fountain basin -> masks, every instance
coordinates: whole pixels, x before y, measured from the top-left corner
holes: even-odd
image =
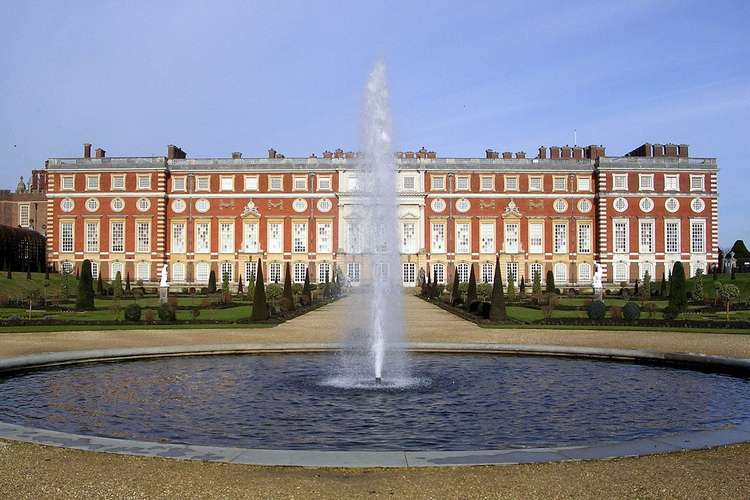
[[[750,386],[747,379],[720,373],[681,369],[651,363],[678,363],[748,373],[747,361],[712,357],[585,349],[581,352],[545,346],[460,345],[412,345],[420,351],[464,351],[453,355],[422,354],[414,357],[414,374],[423,382],[407,389],[362,390],[356,387],[330,386],[332,354],[172,358],[111,364],[100,363],[13,374],[0,385],[1,436],[30,441],[119,452],[243,462],[312,465],[444,465],[578,459],[646,453],[750,440],[747,411]],[[4,361],[0,368],[23,370],[33,366],[117,358],[175,355],[180,348],[56,354],[52,360],[38,356]],[[637,360],[651,364],[615,363],[596,360],[486,355],[525,347],[537,353]],[[290,350],[331,350],[333,346],[289,345]],[[253,351],[253,346],[214,346],[224,352]],[[188,354],[210,353],[210,347],[186,349]]]

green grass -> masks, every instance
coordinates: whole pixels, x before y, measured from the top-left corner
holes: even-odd
[[[37,332],[90,331],[131,330],[171,330],[200,329],[227,329],[229,328],[242,330],[247,329],[271,328],[277,325],[273,323],[253,323],[231,324],[124,324],[106,325],[63,325],[15,326],[0,327],[0,334],[9,333],[33,333]]]

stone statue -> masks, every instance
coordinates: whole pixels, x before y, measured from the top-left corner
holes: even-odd
[[[732,269],[736,266],[736,259],[734,256],[734,251],[729,251],[724,257],[723,268],[723,272],[727,273],[731,273]]]
[[[16,188],[16,193],[24,193],[27,191],[27,187],[25,183],[24,184],[24,180],[23,176],[21,176]]]
[[[167,287],[169,286],[168,281],[168,275],[167,271],[168,267],[166,264],[164,264],[161,271],[161,276],[160,287]]]
[[[592,282],[593,287],[595,296],[597,300],[601,300],[602,296],[602,290],[603,286],[602,281],[602,267],[598,262],[594,262],[595,270]]]

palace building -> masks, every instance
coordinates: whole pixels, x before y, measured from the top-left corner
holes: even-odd
[[[401,265],[400,273],[404,286],[415,286],[420,270],[436,274],[439,282],[447,282],[455,271],[466,282],[472,265],[479,281],[491,282],[497,255],[505,281],[509,275],[530,282],[535,273],[553,272],[557,287],[590,287],[596,260],[603,266],[604,280],[612,286],[641,279],[647,271],[653,279],[668,273],[675,262],[682,261],[691,275],[718,262],[717,164],[714,158],[689,158],[687,145],[644,144],[623,156],[607,156],[602,146],[540,148],[536,157],[488,150],[483,158],[442,158],[427,150],[397,153],[394,164],[398,171]],[[47,230],[48,261],[57,269],[72,270],[90,258],[95,275],[112,280],[117,272],[143,282],[156,282],[163,263],[169,265],[169,280],[174,287],[205,286],[211,270],[233,283],[249,281],[260,258],[268,282],[281,282],[288,261],[294,282],[302,282],[308,268],[312,282],[322,282],[338,267],[354,285],[367,282],[371,274],[361,257],[362,233],[354,208],[359,187],[357,171],[358,154],[339,150],[305,158],[286,158],[271,148],[266,158],[243,158],[240,152],[228,158],[189,158],[181,148],[170,145],[164,157],[109,157],[99,148],[92,157],[90,144],[85,144],[83,158],[51,158],[46,162]]]

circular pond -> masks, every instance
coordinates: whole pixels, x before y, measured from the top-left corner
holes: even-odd
[[[268,354],[179,357],[112,363],[100,363],[35,370],[0,378],[0,421],[56,431],[146,441],[249,448],[312,450],[467,450],[564,446],[606,441],[622,441],[691,431],[714,430],[750,420],[750,380],[729,375],[654,365],[553,357],[464,354],[414,354],[410,360],[414,383],[405,388],[348,387],[338,382],[336,354]]]

